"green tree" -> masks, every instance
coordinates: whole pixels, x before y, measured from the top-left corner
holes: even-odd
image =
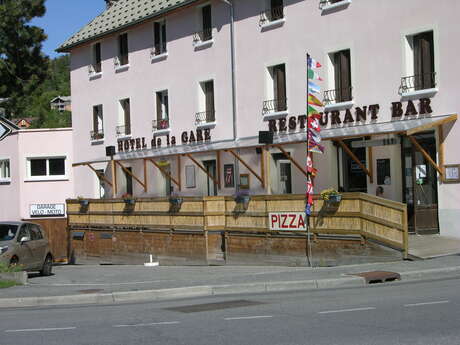
[[[9,98],[6,108],[9,115],[14,114],[21,114],[26,107],[26,96],[31,95],[43,81],[47,77],[48,69],[48,59],[42,52],[42,43],[46,38],[44,31],[40,28],[29,24],[32,19],[36,17],[42,17],[45,13],[46,9],[44,4],[45,0],[0,0],[0,98]]]

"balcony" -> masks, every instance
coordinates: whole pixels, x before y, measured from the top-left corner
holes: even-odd
[[[287,99],[275,99],[271,100],[267,100],[263,102],[262,113],[263,116],[272,115],[286,115],[285,112],[287,112]]]
[[[342,103],[348,102],[352,101],[352,90],[353,88],[351,86],[349,87],[324,91],[323,98],[323,102],[325,106]]]
[[[196,113],[195,118],[195,122],[197,126],[213,123],[215,122],[215,110],[209,110],[211,111],[207,111]]]
[[[131,135],[131,130],[130,125],[123,125],[121,126],[117,126],[116,129],[116,136],[119,137],[123,137]]]
[[[268,9],[264,11],[260,14],[259,26],[263,27],[272,22],[280,21],[280,20],[284,19],[284,7],[282,6],[278,6],[280,7],[275,7]]]
[[[197,47],[203,46],[205,45],[212,44],[213,35],[212,34],[212,28],[207,28],[202,31],[198,32],[196,32],[193,36],[193,42],[196,48]]]
[[[104,133],[103,129],[95,129],[97,130],[90,131],[90,135],[91,141],[99,141],[104,139]]]
[[[152,129],[155,131],[163,130],[168,129],[170,128],[169,119],[170,118],[164,118],[166,119],[161,119],[153,120],[152,123]]]
[[[401,80],[401,84],[398,91],[399,95],[404,96],[410,94],[424,94],[435,93],[436,91],[435,89],[437,85],[436,82],[436,72],[431,72],[429,73],[421,74],[412,76],[402,77]]]

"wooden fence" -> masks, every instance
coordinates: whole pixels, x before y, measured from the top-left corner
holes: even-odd
[[[232,198],[223,196],[209,197],[182,197],[180,205],[172,204],[168,198],[148,198],[136,199],[134,205],[128,205],[121,199],[107,200],[89,200],[88,206],[81,206],[79,200],[68,200],[69,229],[74,232],[93,234],[91,238],[94,242],[94,232],[106,232],[105,236],[99,236],[102,242],[98,248],[91,248],[97,243],[73,244],[80,252],[93,251],[102,255],[104,251],[121,252],[133,251],[142,253],[159,252],[163,255],[168,255],[172,252],[185,256],[195,255],[206,261],[225,254],[227,250],[225,240],[229,236],[283,236],[290,233],[285,231],[270,231],[269,226],[269,213],[274,212],[305,212],[305,197],[301,195],[262,195],[252,196],[246,207]],[[406,259],[408,251],[407,208],[404,204],[361,193],[343,193],[341,203],[333,204],[316,199],[310,222],[310,230],[315,239],[321,235],[359,236],[361,240],[372,239],[382,244],[402,251]],[[141,234],[143,244],[135,244],[132,234]],[[297,231],[289,234],[306,238],[306,231]]]

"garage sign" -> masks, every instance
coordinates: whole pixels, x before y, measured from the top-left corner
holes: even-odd
[[[65,216],[65,205],[63,204],[31,204],[30,207],[30,216],[33,217],[61,217]]]
[[[306,227],[305,214],[304,212],[278,212],[276,213],[269,213],[269,224],[270,230],[281,231],[306,231]]]

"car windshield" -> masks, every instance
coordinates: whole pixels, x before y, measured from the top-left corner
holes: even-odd
[[[5,224],[0,224],[0,241],[8,241],[14,239],[15,236],[17,231],[18,227],[17,225]]]

